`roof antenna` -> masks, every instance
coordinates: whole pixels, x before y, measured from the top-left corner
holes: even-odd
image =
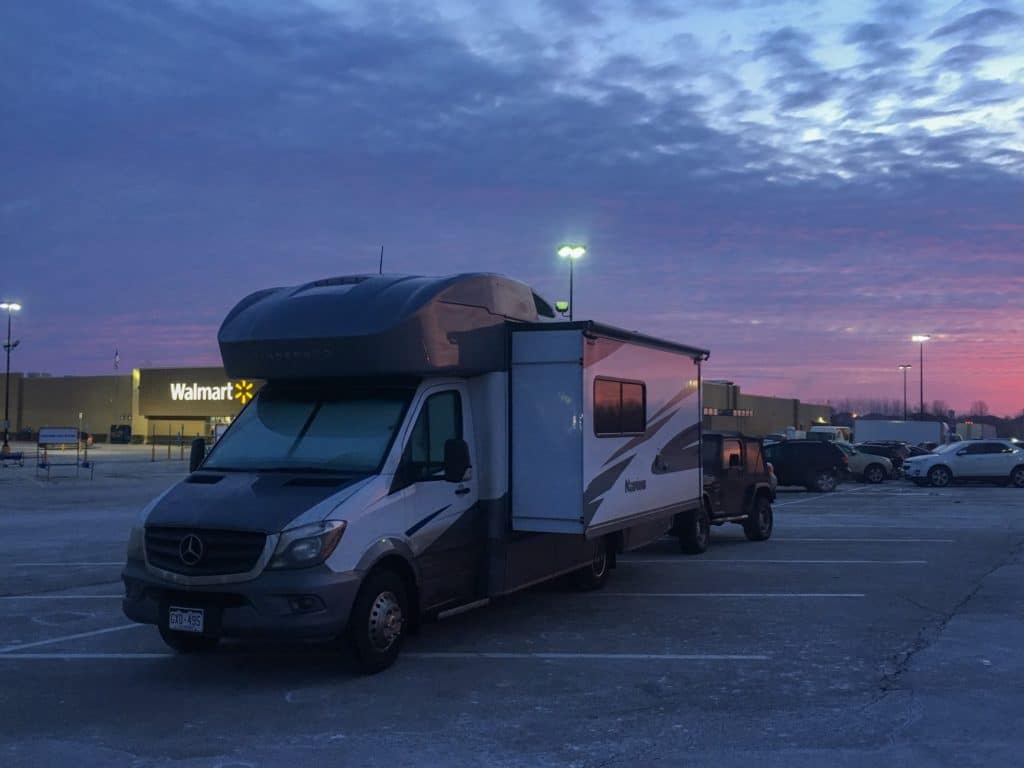
[[[384,247],[382,243],[380,251],[379,268],[379,274],[383,275],[382,274],[383,266],[383,259]]]

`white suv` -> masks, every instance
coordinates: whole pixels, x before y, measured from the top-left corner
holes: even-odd
[[[1008,440],[967,440],[941,446],[928,455],[908,458],[904,463],[905,476],[918,485],[930,484],[937,487],[944,487],[955,481],[968,480],[1007,483],[1024,489],[1024,452],[1020,445]]]

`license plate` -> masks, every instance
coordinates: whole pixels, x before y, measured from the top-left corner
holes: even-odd
[[[175,631],[201,634],[204,630],[204,609],[185,608],[172,606],[169,608],[168,621],[168,629]]]

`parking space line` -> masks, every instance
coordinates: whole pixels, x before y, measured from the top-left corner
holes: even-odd
[[[929,561],[923,560],[881,560],[859,559],[837,560],[811,559],[713,559],[691,558],[672,558],[667,557],[655,559],[623,559],[618,561],[618,565],[627,564],[631,565],[668,564],[693,564],[716,565],[751,564],[807,565],[847,565],[851,564],[890,565],[925,565]]]
[[[113,660],[136,659],[153,659],[174,658],[178,654],[170,653],[118,653],[114,652],[108,653],[91,653],[87,652],[81,653],[72,653],[0,653],[0,661],[6,660],[96,660],[109,659]]]
[[[746,593],[712,592],[664,593],[642,592],[612,592],[594,591],[593,596],[617,597],[666,598],[716,598],[794,599],[809,598],[864,598],[866,593]]]
[[[14,601],[15,600],[67,600],[90,599],[121,599],[124,595],[118,594],[57,595],[41,594],[26,594],[24,595],[4,595],[0,596],[0,600]]]
[[[792,501],[774,502],[773,507],[783,507],[815,500],[824,500],[830,497],[863,491],[871,486],[867,486],[859,488],[854,488],[842,491],[837,491],[830,494],[816,494],[801,498],[796,499]]]
[[[133,623],[86,632],[72,634],[49,639],[0,648],[0,657],[13,652],[36,647],[67,641],[102,635],[140,627],[147,625]]]
[[[77,567],[100,566],[108,567],[119,566],[124,566],[123,562],[120,561],[116,562],[34,562],[14,563],[12,567]]]
[[[776,537],[776,541],[783,542],[826,543],[836,542],[841,543],[941,543],[948,544],[955,543],[955,539],[927,538],[889,538],[885,537],[867,538],[798,538]]]
[[[467,660],[472,659],[551,660],[597,660],[620,661],[702,661],[767,660],[772,658],[768,655],[726,654],[649,654],[627,653],[603,653],[531,652],[404,652],[403,657],[425,659],[446,659]]]

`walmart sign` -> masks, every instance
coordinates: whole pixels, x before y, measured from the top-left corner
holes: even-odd
[[[171,401],[227,401],[234,400],[244,405],[254,398],[255,388],[252,382],[245,380],[234,382],[228,381],[224,386],[209,386],[201,385],[197,382],[169,382]]]

